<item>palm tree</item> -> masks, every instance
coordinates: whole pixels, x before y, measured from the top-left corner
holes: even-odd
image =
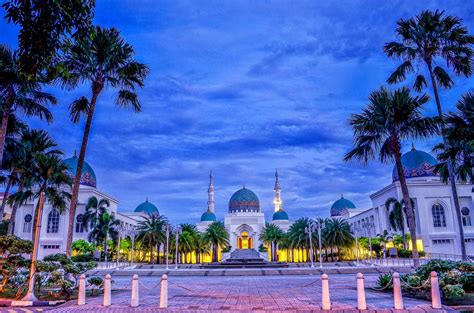
[[[462,96],[456,105],[457,111],[446,116],[446,135],[449,142],[449,148],[446,149],[443,143],[438,144],[433,150],[438,153],[438,159],[440,161],[436,166],[434,171],[440,174],[443,182],[449,182],[449,177],[447,167],[447,160],[454,160],[454,168],[457,179],[462,182],[469,182],[474,183],[474,96],[474,92],[470,92]]]
[[[340,248],[348,247],[352,245],[354,241],[354,238],[352,234],[350,226],[348,222],[342,219],[338,218],[329,218],[325,223],[325,228],[324,228],[326,236],[327,245],[331,247],[331,250],[333,247],[337,248],[337,255],[339,260]]]
[[[144,218],[144,220],[139,222],[137,228],[139,232],[137,240],[142,242],[146,244],[150,250],[150,263],[154,263],[155,260],[154,255],[154,248],[157,247],[158,258],[159,256],[159,245],[166,240],[166,234],[165,227],[168,223],[166,217],[156,214],[152,214]]]
[[[196,254],[196,262],[198,263],[202,263],[202,256],[205,255],[209,254],[211,251],[210,247],[210,243],[207,239],[204,233],[198,232],[196,232],[196,235],[194,241],[194,250]]]
[[[38,199],[34,217],[33,252],[31,258],[31,262],[29,284],[27,295],[22,300],[34,301],[36,299],[33,290],[35,282],[35,270],[39,241],[41,220],[45,201],[47,201],[52,208],[57,209],[61,212],[65,211],[69,200],[71,196],[67,189],[71,187],[72,182],[68,172],[68,167],[62,161],[58,155],[54,155],[36,154],[33,161],[31,173],[32,178],[29,182],[24,191],[19,191],[12,195],[12,199],[17,202],[22,203],[27,199]]]
[[[261,233],[260,234],[259,239],[266,244],[271,246],[271,253],[272,251],[271,260],[273,261],[277,261],[278,252],[277,254],[278,246],[278,244],[282,241],[284,236],[284,232],[276,225],[270,223],[266,223],[265,227],[263,228]]]
[[[404,200],[399,201],[395,198],[391,197],[386,200],[385,205],[387,209],[390,213],[389,214],[389,220],[391,228],[395,231],[400,231],[403,239],[403,249],[407,249],[405,237],[405,226],[404,228],[405,213],[404,213],[406,209],[404,205]],[[412,198],[411,200],[412,206],[414,206],[414,202]]]
[[[98,245],[103,244],[104,249],[105,263],[108,259],[108,242],[109,238],[114,240],[118,237],[118,233],[117,228],[120,224],[119,220],[115,219],[114,215],[106,211],[106,212],[101,213],[99,217],[95,226],[91,230],[88,236],[88,240]]]
[[[111,205],[108,199],[103,198],[99,200],[94,195],[88,199],[86,206],[86,211],[83,217],[82,222],[87,231],[89,228],[94,228],[99,221],[100,216],[107,211],[107,208]]]
[[[306,255],[309,259],[310,247],[309,237],[305,230],[314,222],[310,219],[306,217],[305,218],[301,218],[295,221],[290,227],[288,231],[288,235],[289,247],[292,249],[302,250],[306,250]],[[312,240],[315,245],[318,241],[317,232],[312,232]]]
[[[469,77],[472,73],[472,64],[474,37],[468,33],[468,29],[462,23],[461,19],[444,14],[444,11],[432,11],[426,10],[414,18],[398,20],[396,32],[400,38],[400,42],[388,42],[384,47],[386,54],[390,57],[400,58],[403,62],[388,79],[388,83],[397,83],[406,79],[407,74],[412,73],[415,68],[420,69],[425,65],[428,72],[436,103],[439,118],[441,122],[441,130],[444,146],[449,147],[440,97],[438,87],[448,89],[452,87],[454,83],[447,71],[440,65],[445,63],[447,67],[452,69],[455,75]],[[462,222],[462,218],[456,184],[454,165],[454,159],[446,163],[451,187],[458,225],[461,249],[463,259],[467,259]],[[419,92],[428,85],[424,74],[418,71],[414,84],[414,89]],[[417,62],[422,66],[415,66]]]
[[[18,54],[4,45],[0,45],[0,104],[2,116],[0,130],[0,164],[2,164],[3,160],[7,128],[11,114],[16,112],[20,112],[27,116],[37,116],[41,119],[45,119],[49,123],[52,119],[52,115],[48,108],[48,104],[56,104],[56,98],[52,95],[48,93],[42,92],[42,84],[37,82],[29,81],[20,73]]]
[[[8,234],[13,235],[14,231],[14,224],[16,219],[16,215],[19,205],[23,204],[18,197],[24,191],[25,187],[32,184],[35,178],[35,157],[38,155],[55,156],[59,157],[63,155],[62,151],[56,149],[57,145],[47,132],[41,130],[29,129],[25,127],[21,130],[21,135],[14,147],[17,150],[15,159],[12,165],[11,172],[14,172],[19,194],[9,196],[7,202],[11,205],[12,210],[8,227]],[[22,200],[26,202],[26,198]]]
[[[421,113],[423,106],[429,99],[428,95],[412,96],[408,88],[404,87],[393,91],[382,88],[371,93],[368,104],[361,114],[353,114],[350,120],[350,124],[354,130],[355,147],[345,155],[344,160],[358,159],[367,164],[369,159],[374,159],[376,152],[381,163],[390,162],[394,159],[406,208],[407,222],[412,238],[413,256],[416,267],[419,263],[416,245],[416,228],[414,212],[411,202],[401,159],[401,143],[403,139],[426,138],[437,132],[437,126],[436,119],[423,117]]]
[[[216,221],[209,225],[205,233],[206,240],[212,244],[212,262],[218,262],[218,256],[219,248],[226,248],[229,244],[229,234],[226,229],[224,223],[219,221]]]
[[[72,120],[77,123],[82,116],[86,116],[86,121],[74,180],[69,218],[69,225],[66,248],[66,252],[69,256],[72,251],[72,242],[74,226],[74,218],[76,210],[80,182],[90,131],[98,97],[105,87],[119,88],[115,102],[118,107],[132,107],[137,113],[142,109],[136,91],[137,86],[141,87],[148,72],[147,66],[138,62],[133,59],[134,53],[133,47],[124,41],[118,30],[96,26],[89,36],[84,36],[75,42],[69,42],[61,67],[65,69],[61,76],[61,82],[68,87],[75,87],[79,84],[90,83],[92,93],[90,101],[85,97],[80,98],[72,103],[70,107],[70,115]]]

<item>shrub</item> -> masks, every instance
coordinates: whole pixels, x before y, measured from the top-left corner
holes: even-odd
[[[391,273],[388,273],[380,274],[377,280],[376,285],[377,288],[382,288],[385,290],[391,290],[393,287],[392,277],[393,273],[389,272]]]
[[[99,290],[103,288],[103,279],[100,277],[99,277],[93,276],[95,277],[90,277],[87,281],[88,283],[91,287],[92,291],[92,295],[94,294],[94,290]]]
[[[73,256],[72,255],[71,260],[74,262],[88,262],[93,261],[93,256],[90,254],[81,254]]]
[[[456,284],[458,285],[452,285],[448,284],[442,288],[443,297],[447,299],[458,298],[460,298],[464,296],[465,295],[465,291],[463,290],[462,285]]]

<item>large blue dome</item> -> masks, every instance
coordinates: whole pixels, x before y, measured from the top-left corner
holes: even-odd
[[[213,222],[217,221],[216,215],[213,212],[207,211],[206,212],[202,214],[201,218],[201,222],[205,222],[203,221],[209,222]]]
[[[349,200],[344,198],[342,194],[341,197],[339,200],[335,201],[331,208],[330,213],[331,216],[337,216],[341,215],[342,212],[347,209],[352,209],[356,208],[356,207],[353,202]]]
[[[289,220],[288,214],[284,211],[283,210],[279,210],[274,213],[273,216],[272,220],[274,221],[279,220]]]
[[[410,151],[402,155],[402,161],[404,176],[407,178],[437,176],[434,172],[434,167],[437,163],[435,158],[429,154],[423,151],[417,150],[413,147]],[[394,166],[392,176],[394,182],[400,179],[399,177],[396,166]]]
[[[97,182],[95,173],[92,167],[85,161],[84,161],[81,175],[80,184],[83,185],[90,186],[96,188],[97,186]],[[73,157],[63,160],[63,163],[69,167],[69,171],[73,179],[76,173],[78,162],[78,158],[75,154]]]
[[[141,213],[145,213],[149,215],[156,214],[154,215],[159,215],[159,213],[158,209],[155,205],[148,201],[148,198],[147,200],[139,205],[135,208],[134,212]]]
[[[235,192],[232,196],[229,201],[229,213],[242,212],[260,212],[259,200],[256,194],[252,191],[243,187],[243,188]]]

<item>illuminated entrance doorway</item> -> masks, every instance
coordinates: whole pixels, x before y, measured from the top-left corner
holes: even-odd
[[[237,245],[238,249],[253,249],[253,240],[249,235],[247,231],[242,231],[240,235],[240,237],[238,237],[238,240]]]

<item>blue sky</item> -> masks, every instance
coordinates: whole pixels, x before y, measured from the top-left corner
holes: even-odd
[[[270,218],[272,213],[272,200],[275,168],[279,168],[284,206],[291,219],[307,216],[327,216],[331,205],[342,193],[359,207],[370,207],[370,194],[390,183],[392,165],[345,163],[342,158],[352,145],[352,134],[347,122],[350,114],[357,112],[363,107],[370,92],[384,84],[387,77],[399,62],[387,59],[382,50],[384,43],[395,40],[394,29],[398,18],[411,16],[425,9],[444,9],[447,13],[461,17],[470,30],[474,33],[474,7],[467,1],[180,1],[98,1],[94,23],[100,25],[119,28],[126,40],[134,46],[137,59],[150,67],[150,75],[139,95],[144,110],[138,114],[114,107],[113,94],[109,91],[99,98],[86,158],[96,171],[99,188],[120,201],[120,211],[131,211],[147,197],[173,222],[197,222],[206,208],[209,169],[214,171],[217,216],[222,219],[226,211],[230,195],[244,184],[258,195],[263,212]],[[67,107],[75,99],[90,92],[84,87],[73,91],[51,90],[59,99],[59,105],[53,108],[55,120],[50,126],[36,120],[30,120],[31,126],[47,129],[70,156],[80,145],[83,124],[75,125],[68,120]],[[455,88],[441,93],[445,109],[451,109],[459,96],[474,86],[472,79],[457,79]],[[0,42],[16,47],[17,28],[1,20],[0,25]],[[439,139],[435,138],[430,142],[415,142],[417,148],[427,150]],[[434,114],[434,103],[429,103],[426,114]],[[412,143],[406,142],[405,151]]]

